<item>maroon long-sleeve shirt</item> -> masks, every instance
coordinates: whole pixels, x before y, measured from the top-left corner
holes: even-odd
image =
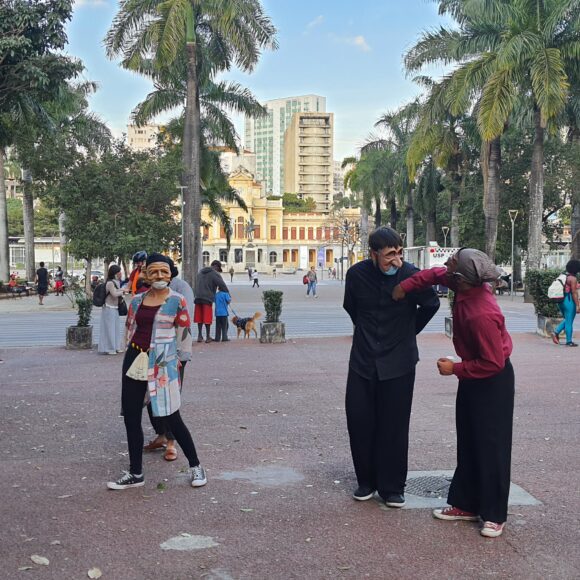
[[[437,284],[445,285],[456,292],[453,310],[453,342],[456,351],[463,361],[454,365],[453,372],[459,379],[481,379],[497,375],[505,366],[505,362],[512,352],[512,340],[506,329],[504,317],[488,284],[457,293],[456,284],[447,275],[447,269],[442,266],[418,272],[399,283],[405,292],[412,292]]]

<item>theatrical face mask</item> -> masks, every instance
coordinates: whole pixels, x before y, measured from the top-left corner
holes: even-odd
[[[168,286],[171,279],[171,275],[170,266],[164,262],[152,262],[147,268],[147,280],[152,287],[159,290],[166,288]]]
[[[384,248],[378,251],[373,250],[372,252],[373,260],[375,264],[383,274],[390,275],[394,275],[402,265],[403,257],[403,247],[398,247],[396,248]]]

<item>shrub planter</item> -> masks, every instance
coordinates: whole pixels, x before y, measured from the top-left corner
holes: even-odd
[[[84,349],[92,349],[92,326],[71,326],[67,327],[66,340],[66,348],[75,350]]]
[[[544,315],[537,315],[537,324],[536,333],[541,336],[546,337],[551,337],[552,333],[553,333],[555,328],[561,323],[563,319],[561,318],[542,316]]]
[[[445,317],[444,319],[445,333],[448,338],[452,338],[453,336],[453,318],[451,317]]]
[[[260,326],[260,343],[286,343],[285,334],[285,324],[282,322],[263,322]]]
[[[263,292],[262,297],[266,312],[266,318],[265,322],[261,323],[260,330],[261,330],[260,339],[260,343],[285,343],[285,324],[280,322],[279,318],[281,313],[282,307],[283,292],[274,290],[268,290]]]

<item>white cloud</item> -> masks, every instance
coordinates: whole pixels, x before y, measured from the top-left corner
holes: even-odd
[[[313,29],[321,24],[324,20],[324,16],[323,15],[319,15],[311,21],[306,25],[306,28],[303,34],[306,35]]]
[[[349,37],[344,39],[346,43],[354,46],[360,49],[365,52],[371,51],[371,48],[364,37],[363,35],[358,35],[354,37]]]

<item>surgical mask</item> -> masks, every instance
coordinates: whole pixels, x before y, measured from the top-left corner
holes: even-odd
[[[168,282],[166,281],[156,281],[151,284],[154,289],[158,290],[162,290],[168,287]]]
[[[387,271],[383,272],[384,275],[391,276],[395,275],[398,272],[399,268],[392,265],[391,265],[389,269]]]

